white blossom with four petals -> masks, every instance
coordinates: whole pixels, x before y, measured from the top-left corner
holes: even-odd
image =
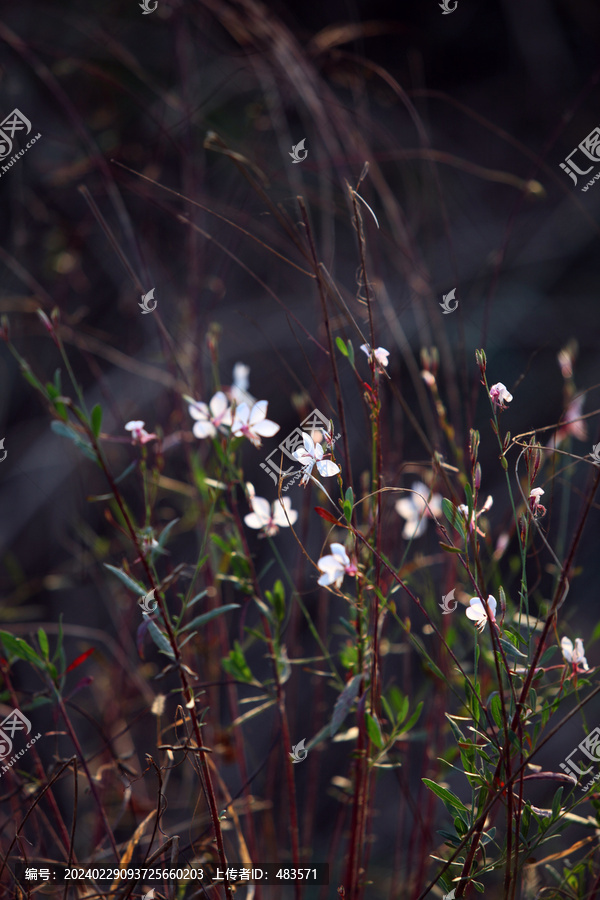
[[[318,580],[318,584],[322,586],[329,586],[333,584],[338,589],[341,585],[345,574],[356,575],[357,571],[357,567],[350,560],[343,545],[339,543],[332,543],[330,546],[331,554],[325,556],[319,559],[317,563],[319,570],[323,573]]]
[[[250,496],[250,503],[253,511],[245,516],[244,520],[247,526],[253,529],[264,531],[264,536],[272,536],[278,533],[280,527],[288,527],[297,521],[298,513],[291,508],[291,502],[289,498],[278,499],[271,504],[263,497]]]
[[[127,431],[131,432],[133,443],[139,443],[144,444],[152,440],[157,440],[157,434],[146,432],[144,428],[145,422],[141,420],[131,420],[124,427]]]
[[[589,666],[586,660],[584,646],[582,641],[579,637],[575,640],[575,644],[566,636],[561,639],[561,650],[565,660],[578,668],[580,667],[585,671],[589,671]]]
[[[368,357],[370,361],[373,357],[377,365],[382,371],[388,364],[389,351],[382,347],[372,350],[369,344],[363,344],[360,348]]]
[[[495,407],[499,407],[500,409],[504,409],[506,404],[512,401],[513,397],[503,383],[497,383],[489,389],[490,397]]]
[[[483,603],[479,597],[470,598],[470,606],[465,611],[466,615],[470,620],[474,621],[480,633],[483,631],[488,620],[488,614]],[[487,599],[487,604],[489,608],[491,616],[491,622],[495,624],[495,617],[497,605],[496,599],[491,595]]]
[[[257,402],[252,406],[244,402],[236,408],[231,429],[232,435],[246,437],[256,448],[262,445],[261,437],[272,437],[280,430],[280,426],[273,421],[266,418],[268,403],[266,399]]]
[[[427,518],[442,516],[442,498],[440,494],[433,493],[427,503],[427,499],[430,495],[430,489],[423,482],[413,482],[412,487],[412,493],[398,500],[395,505],[396,512],[406,520],[402,534],[403,539],[407,540],[420,537],[425,532],[427,524]]]
[[[208,405],[200,401],[192,401],[188,407],[189,415],[196,420],[193,429],[193,433],[197,438],[202,439],[209,437],[213,438],[217,436],[218,430],[224,426],[231,426],[232,418],[231,410],[226,395],[221,391],[217,391],[210,401]]]
[[[301,484],[307,483],[311,476],[312,470],[316,464],[319,473],[324,477],[330,477],[336,475],[341,471],[339,466],[332,461],[323,459],[324,453],[322,446],[318,442],[316,445],[309,433],[303,432],[303,448],[297,448],[293,453],[294,458],[300,462],[303,468],[303,476],[301,480]]]

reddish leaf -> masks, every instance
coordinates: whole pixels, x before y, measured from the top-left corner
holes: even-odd
[[[66,674],[79,666],[90,656],[95,652],[95,648],[91,648],[76,658],[66,669],[64,674]]]
[[[318,515],[327,521],[334,524],[338,524],[338,519],[322,507],[317,507],[314,508]]]

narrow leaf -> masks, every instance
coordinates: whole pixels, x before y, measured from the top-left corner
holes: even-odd
[[[39,628],[37,633],[40,646],[43,655],[46,660],[49,660],[49,645],[47,636],[43,629]]]
[[[330,737],[333,737],[346,717],[357,696],[362,675],[355,675],[345,687],[335,703],[334,709],[330,724]]]
[[[346,357],[348,357],[348,351],[346,346],[342,338],[338,336],[336,339],[336,344],[339,351]]]
[[[66,674],[79,666],[88,658],[95,652],[95,648],[91,648],[86,651],[77,657],[67,668],[64,674]]]
[[[170,658],[175,660],[175,654],[166,636],[158,627],[155,622],[149,620],[149,631],[152,638],[159,650]]]
[[[380,749],[383,747],[384,743],[379,724],[376,717],[366,711],[365,718],[367,732],[371,741]]]
[[[7,632],[0,631],[0,639],[9,656],[11,654],[20,659],[31,662],[39,667],[43,667],[43,661],[35,651],[26,641]]]
[[[338,524],[338,519],[322,507],[318,506],[314,508],[318,515],[327,521],[333,524]]]
[[[102,421],[102,409],[100,405],[96,404],[93,408],[91,414],[91,423],[92,431],[95,437],[98,438],[100,432]]]
[[[105,564],[103,565],[116,575],[122,583],[141,597],[145,597],[148,592],[147,589],[129,576],[124,571],[109,564]]]
[[[209,611],[195,618],[188,624],[180,630],[185,631],[196,628],[217,617],[233,609],[240,608],[240,604],[228,604]]]
[[[451,807],[462,812],[468,813],[467,809],[460,799],[453,794],[448,790],[439,785],[435,782],[426,778],[421,779],[425,785],[444,802],[447,808]]]

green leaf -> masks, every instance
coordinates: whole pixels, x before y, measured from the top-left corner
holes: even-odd
[[[208,592],[208,588],[195,595],[187,604],[186,607],[188,609],[199,600],[206,596]]]
[[[352,515],[352,504],[347,500],[343,500],[343,509],[344,515],[346,519],[349,524],[351,523]]]
[[[150,634],[154,642],[159,649],[159,651],[163,653],[172,659],[175,659],[175,654],[166,636],[158,627],[155,622],[149,620],[148,624]]]
[[[95,453],[89,442],[85,440],[82,436],[71,427],[62,422],[52,421],[50,426],[54,433],[70,439],[85,456],[97,463],[97,458]]]
[[[172,520],[168,523],[162,531],[158,539],[158,548],[154,548],[157,550],[163,550],[167,539],[171,531],[176,524],[180,521],[180,517]]]
[[[449,791],[430,779],[422,778],[422,782],[435,794],[443,801],[449,812],[451,807],[452,808],[468,814],[468,810],[459,798]]]
[[[552,818],[555,819],[559,816],[561,808],[561,803],[563,791],[563,787],[561,786],[556,793],[553,799],[552,804]]]
[[[37,633],[40,646],[43,655],[46,660],[49,660],[49,645],[47,636],[43,629],[39,628]]]
[[[380,749],[384,746],[384,743],[379,724],[375,716],[365,711],[365,721],[368,735],[370,739],[375,746]]]
[[[24,363],[26,364],[21,364],[21,371],[24,377],[32,386],[38,390],[43,394],[46,395],[46,391],[40,381],[34,376],[32,371],[28,364]]]
[[[240,604],[228,604],[209,611],[195,618],[188,624],[183,627],[180,631],[184,632],[193,628],[197,628],[211,620],[233,609],[240,608]]]
[[[500,697],[498,693],[494,693],[490,700],[490,710],[494,721],[498,728],[502,728],[502,702]]]
[[[515,658],[519,658],[528,659],[527,655],[523,653],[515,647],[512,642],[504,638],[499,638],[499,642],[505,651],[508,656],[512,656]]]
[[[230,652],[229,657],[222,660],[222,666],[224,670],[236,680],[247,683],[253,683],[254,679],[245,659],[244,653],[238,640],[234,641],[234,647]]]
[[[397,714],[396,725],[400,726],[404,721],[408,713],[409,707],[409,700],[408,696],[404,696],[401,702],[401,705],[399,709]]]
[[[458,554],[462,552],[461,548],[452,546],[442,542],[439,543],[440,548],[447,552],[454,553]]]
[[[22,660],[31,662],[37,666],[43,668],[43,661],[35,651],[26,641],[7,632],[0,631],[0,639],[8,655],[12,655]]]
[[[420,701],[416,709],[408,721],[403,727],[402,732],[404,734],[409,732],[419,719],[424,703],[424,701]]]
[[[348,340],[347,344],[348,356],[350,363],[353,369],[355,366],[355,358],[353,346],[351,340]]]
[[[285,590],[281,579],[277,579],[274,585],[272,592],[265,592],[268,596],[273,607],[277,621],[283,622],[285,615]]]
[[[354,638],[356,638],[356,628],[347,620],[340,615],[339,620],[346,631]]]
[[[442,506],[443,512],[447,520],[461,535],[464,541],[466,536],[465,525],[465,518],[455,505],[447,498],[443,497],[442,500]]]
[[[341,337],[338,336],[336,339],[336,344],[338,349],[342,354],[343,356],[348,357],[348,351],[346,345]]]
[[[109,564],[104,564],[104,566],[116,575],[122,583],[141,597],[145,597],[148,592],[146,588],[133,579],[122,570]]]
[[[350,681],[348,682],[336,701],[330,724],[330,737],[333,737],[348,714],[357,696],[362,676],[360,675],[354,675]]]
[[[555,653],[558,648],[555,644],[545,650],[540,659],[539,666],[542,667],[546,665],[550,660]]]
[[[93,408],[91,412],[91,425],[92,431],[95,437],[98,438],[100,432],[102,421],[102,409],[100,405],[96,404]]]

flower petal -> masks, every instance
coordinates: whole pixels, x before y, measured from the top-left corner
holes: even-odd
[[[271,518],[271,507],[269,503],[265,498],[254,496],[251,500],[251,507],[253,512],[267,524]]]
[[[256,529],[261,529],[269,523],[264,522],[262,518],[253,512],[244,516],[244,521],[249,528]]]
[[[330,548],[334,557],[338,560],[341,565],[345,566],[349,565],[350,561],[345,549],[344,545],[337,543],[330,544]]]
[[[280,426],[276,423],[269,419],[265,419],[250,425],[251,429],[254,433],[264,437],[270,437],[276,434],[280,430]]]
[[[200,439],[208,437],[214,437],[217,435],[217,431],[211,422],[207,421],[197,421],[192,428],[194,436]]]
[[[254,431],[254,425],[266,418],[268,406],[268,400],[260,400],[255,403],[250,412],[249,421],[250,426]]]
[[[330,460],[321,460],[316,463],[319,473],[324,477],[329,477],[333,476],[337,474],[341,471],[339,466]]]
[[[191,417],[198,420],[203,420],[208,419],[210,414],[208,406],[204,403],[200,401],[194,402],[196,403],[188,405],[188,411]]]
[[[225,411],[228,407],[228,401],[226,396],[222,391],[218,391],[212,398],[209,403],[210,412],[214,418],[219,418]]]

